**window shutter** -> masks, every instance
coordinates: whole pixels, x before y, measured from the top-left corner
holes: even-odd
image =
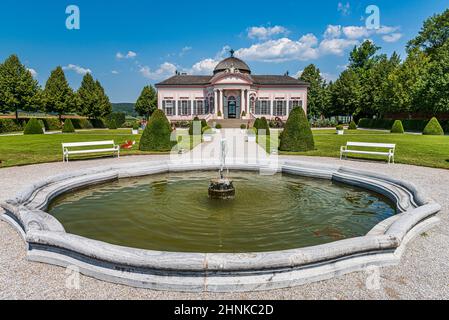
[[[192,115],[192,102],[190,99],[188,102],[188,115]]]
[[[255,114],[259,115],[260,113],[260,100],[256,100],[255,105]]]
[[[182,108],[181,101],[179,100],[177,101],[178,109],[178,115],[182,115]]]
[[[197,111],[197,101],[195,101],[197,100],[193,101],[193,115],[197,115],[198,114]]]

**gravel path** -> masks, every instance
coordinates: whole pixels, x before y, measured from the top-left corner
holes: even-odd
[[[387,165],[379,162],[343,161],[328,158],[292,157],[296,159],[326,164],[343,164],[351,167],[381,172],[413,182],[444,207],[439,216],[442,222],[438,227],[414,240],[409,246],[399,266],[381,269],[381,290],[369,290],[366,286],[367,274],[362,272],[351,274],[330,280],[294,288],[262,292],[231,294],[194,294],[152,291],[112,284],[81,276],[80,290],[66,289],[67,274],[65,269],[48,265],[26,261],[26,251],[22,238],[7,224],[0,221],[0,299],[449,299],[449,200],[448,196],[449,184],[449,171],[404,165]],[[73,162],[68,164],[56,163],[0,169],[0,200],[6,200],[31,183],[44,177],[74,170],[109,164],[139,162],[164,158],[161,156],[133,156],[120,159],[107,159]]]

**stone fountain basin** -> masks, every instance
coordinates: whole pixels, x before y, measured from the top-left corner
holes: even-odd
[[[407,245],[414,237],[431,228],[439,221],[435,216],[441,209],[440,205],[425,197],[413,184],[376,173],[356,170],[339,166],[325,166],[296,161],[285,161],[274,166],[267,163],[256,164],[236,163],[229,165],[229,169],[268,172],[280,172],[321,179],[327,179],[367,189],[385,195],[397,205],[398,214],[378,224],[366,236],[338,241],[323,245],[291,250],[259,253],[227,254],[159,252],[118,246],[66,233],[60,222],[44,211],[53,198],[76,189],[122,178],[143,176],[161,173],[199,170],[218,171],[220,163],[211,161],[198,163],[156,161],[143,164],[121,165],[104,167],[76,172],[49,178],[33,185],[2,205],[6,212],[1,218],[11,224],[22,236],[27,245],[27,258],[31,261],[47,263],[64,267],[76,267],[83,274],[105,281],[150,289],[195,292],[209,291],[214,292],[238,292],[284,288],[327,279],[373,266],[381,267],[399,264],[401,256]]]

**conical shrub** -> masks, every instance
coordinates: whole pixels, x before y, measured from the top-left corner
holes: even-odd
[[[281,136],[280,149],[281,151],[294,152],[303,152],[310,151],[315,149],[315,145],[313,136],[311,128],[309,122],[303,109],[299,107],[292,110],[286,123],[284,131]]]
[[[425,128],[423,132],[423,135],[444,135],[444,131],[437,118],[433,117],[429,122]]]
[[[144,151],[170,151],[176,142],[171,141],[171,128],[170,123],[162,110],[159,109],[154,112],[149,121],[148,124],[143,133],[140,141],[139,150]]]
[[[391,131],[391,133],[402,134],[405,132],[404,129],[403,125],[401,120],[396,120],[393,125]]]
[[[44,134],[42,126],[36,118],[31,118],[26,125],[24,131],[24,135],[29,135]]]
[[[350,121],[352,122],[350,123],[348,129],[351,130],[357,130],[357,125],[354,121]]]
[[[72,119],[66,119],[64,122],[64,127],[63,125],[62,132],[65,133],[75,133],[75,129],[73,124],[71,120]]]

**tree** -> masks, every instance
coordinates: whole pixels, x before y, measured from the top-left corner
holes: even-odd
[[[39,95],[40,88],[37,81],[33,77],[30,71],[22,64],[16,55],[12,55],[2,64],[0,64],[0,112],[15,112],[16,121],[18,118],[18,114],[19,110],[30,111],[38,111],[40,102]]]
[[[70,87],[66,79],[64,72],[62,68],[58,66],[55,70],[52,71],[50,76],[46,83],[45,88],[43,92],[43,103],[47,112],[54,112],[58,114],[60,122],[63,114],[75,111],[76,107],[75,96],[73,91]]]
[[[81,113],[86,116],[90,118],[97,119],[104,116],[108,115],[112,110],[112,106],[99,81],[95,81],[90,73],[87,73],[83,78],[81,85],[77,93],[81,107]]]
[[[142,91],[135,105],[135,109],[139,114],[139,115],[147,117],[148,120],[157,108],[157,94],[155,89],[151,86],[145,86]]]
[[[449,8],[442,13],[435,15],[431,17],[425,21],[423,26],[417,37],[409,42],[407,48],[408,52],[418,49],[423,51],[428,54],[433,55],[437,50],[445,45],[449,40]]]
[[[362,110],[360,105],[362,93],[362,90],[359,78],[356,72],[350,69],[349,69],[342,72],[339,79],[331,86],[331,98],[332,102],[333,114],[337,115],[340,114],[351,115],[358,114]]]
[[[372,41],[366,39],[359,47],[355,47],[350,54],[349,65],[349,69],[363,69],[367,70],[371,67],[377,52],[380,48],[375,45]]]
[[[310,84],[308,92],[308,112],[310,116],[317,117],[321,116],[326,114],[328,110],[329,102],[328,96],[326,90],[326,82],[321,75],[320,70],[313,64],[311,64],[305,68],[299,79],[306,82]]]
[[[281,136],[280,147],[280,151],[297,152],[303,152],[310,151],[315,149],[315,145],[313,136],[311,128],[306,115],[303,108],[297,107],[292,110],[286,123],[285,128]]]

